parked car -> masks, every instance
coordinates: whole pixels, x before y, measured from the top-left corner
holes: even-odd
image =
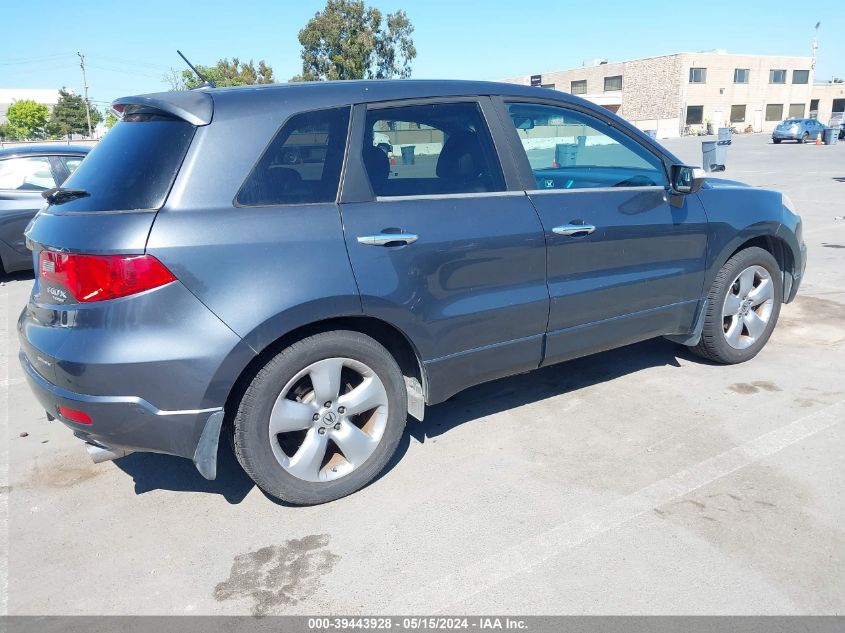
[[[83,160],[90,148],[64,145],[33,145],[0,149],[0,267],[0,274],[33,268],[32,253],[25,247],[24,230],[29,222],[45,201],[41,196],[42,191],[61,185]]]
[[[804,143],[809,140],[814,141],[819,134],[824,134],[825,126],[816,119],[808,118],[790,118],[779,124],[772,132],[772,139],[773,143],[777,144],[784,140],[794,140],[800,143]]]
[[[112,106],[124,115],[26,231],[39,264],[32,295],[18,323],[25,376],[48,415],[69,426],[98,462],[141,450],[191,458],[203,477],[215,478],[219,438],[228,436],[245,471],[269,494],[295,504],[319,503],[342,497],[366,485],[387,465],[400,440],[408,415],[422,421],[426,408],[479,383],[663,335],[716,362],[737,363],[754,358],[772,333],[782,305],[795,299],[806,261],[800,221],[786,195],[704,177],[640,131],[600,106],[558,91],[499,83],[402,80],[333,82],[172,92],[121,98]],[[388,130],[389,144],[415,147],[415,160],[391,165],[373,130]],[[323,147],[321,163],[287,163],[279,158],[302,142]]]

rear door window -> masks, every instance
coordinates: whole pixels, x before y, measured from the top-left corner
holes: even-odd
[[[362,158],[375,196],[441,195],[505,191],[505,183],[491,137],[478,104],[471,102],[431,104],[372,109],[367,114]]]
[[[59,212],[127,210],[155,210],[163,206],[196,130],[193,125],[179,119],[161,115],[133,114],[118,122],[92,150],[63,184],[63,188],[84,190],[90,195],[65,202],[55,208]]]
[[[665,186],[668,181],[662,160],[641,144],[598,118],[582,112],[562,107],[539,104],[510,103],[507,108],[534,174],[537,189],[575,189],[617,187]]]
[[[343,160],[348,129],[350,108],[344,107],[301,113],[292,117],[286,122],[262,155],[242,186],[236,198],[236,203],[241,206],[273,206],[280,205],[335,202]]]
[[[27,157],[19,157],[0,160],[0,189],[27,191],[42,191],[55,187],[56,185],[48,156],[29,156]]]

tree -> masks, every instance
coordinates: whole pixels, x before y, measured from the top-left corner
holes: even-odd
[[[7,122],[4,133],[13,138],[22,140],[39,139],[44,137],[50,111],[47,106],[31,100],[23,100],[13,103],[7,110]]]
[[[104,123],[106,129],[111,129],[118,120],[117,116],[114,113],[111,109],[106,109],[105,115],[103,119]]]
[[[54,105],[47,129],[48,134],[52,137],[58,138],[65,137],[69,134],[88,135],[88,125],[86,115],[86,106],[90,115],[92,130],[102,119],[100,112],[80,96],[71,93],[64,88],[59,91],[59,101]]]
[[[275,83],[272,67],[267,65],[263,59],[259,61],[257,69],[252,59],[248,62],[241,62],[238,57],[233,57],[231,63],[227,58],[218,60],[214,67],[197,65],[197,69],[206,77],[218,87]],[[164,80],[170,84],[171,90],[182,90],[200,87],[203,83],[191,69],[184,69],[180,75],[176,70],[172,69],[169,73],[164,76]]]
[[[299,33],[298,38],[302,47],[302,73],[290,81],[338,80],[372,78],[408,78],[411,74],[411,64],[416,55],[416,50],[411,36],[414,29],[405,12],[401,10],[387,16],[383,27],[381,11],[374,7],[367,7],[362,0],[328,0],[324,10],[316,13]]]

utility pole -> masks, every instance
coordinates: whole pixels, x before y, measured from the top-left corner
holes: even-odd
[[[817,58],[818,40],[818,33],[820,26],[820,21],[815,24],[815,33],[812,45],[812,69],[815,70],[816,62]]]
[[[84,95],[88,133],[89,140],[93,136],[92,131],[90,112],[90,107],[88,99],[88,88],[85,70],[84,55],[79,52],[78,53],[80,60],[80,65],[83,79]]]

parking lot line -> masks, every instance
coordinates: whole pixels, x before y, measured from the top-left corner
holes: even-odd
[[[845,422],[845,400],[840,400],[827,407],[658,481],[603,507],[561,524],[498,553],[475,562],[414,590],[396,592],[401,598],[392,602],[386,612],[409,613],[422,609],[428,612],[440,611],[503,582],[593,538],[616,528],[658,507],[785,449],[834,425]]]

